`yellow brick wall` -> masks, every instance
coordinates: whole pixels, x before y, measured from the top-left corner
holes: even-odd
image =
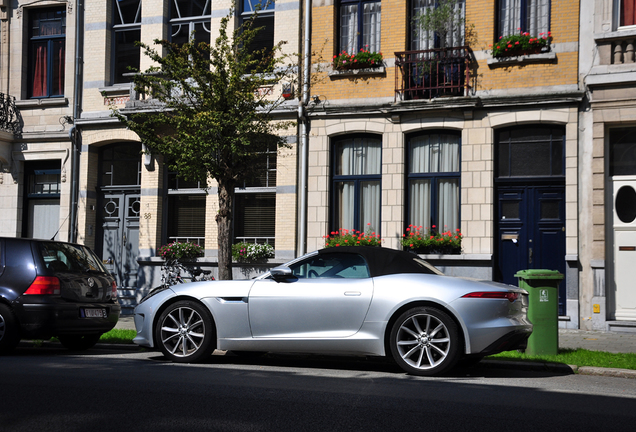
[[[551,20],[551,30],[553,38],[553,49],[557,54],[557,60],[550,62],[492,67],[487,64],[496,29],[496,12],[497,0],[467,0],[466,11],[467,27],[472,28],[474,36],[471,47],[477,58],[477,79],[475,90],[482,91],[520,89],[531,87],[550,87],[577,84],[578,54],[579,0],[552,1]],[[318,72],[314,72],[312,94],[322,94],[327,100],[377,98],[393,97],[395,84],[394,52],[407,50],[408,40],[409,1],[403,0],[382,0],[381,47],[386,66],[386,74],[381,76],[355,77],[350,76],[328,77],[333,57],[337,50],[337,23],[338,3],[313,6],[312,46],[315,52],[313,63]]]

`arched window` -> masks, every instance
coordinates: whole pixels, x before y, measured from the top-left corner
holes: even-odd
[[[332,207],[331,230],[343,229],[365,231],[369,230],[378,233],[380,228],[381,188],[381,139],[375,136],[364,135],[366,136],[352,136],[338,139],[333,143]]]
[[[421,226],[425,230],[443,232],[460,228],[460,218],[459,214],[460,200],[460,133],[440,131],[431,133],[412,135],[408,140],[408,161],[407,180],[408,186],[407,197],[408,207],[407,224]]]

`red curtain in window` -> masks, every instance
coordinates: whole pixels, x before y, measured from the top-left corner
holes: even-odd
[[[636,25],[636,0],[622,0],[621,5],[621,9],[620,26],[627,26]]]
[[[46,45],[40,45],[35,47],[34,52],[35,59],[34,64],[33,93],[33,97],[42,97],[47,96],[47,49]]]
[[[53,72],[53,79],[51,96],[63,95],[64,83],[64,74],[65,56],[65,52],[64,41],[60,41],[55,43],[54,47]]]

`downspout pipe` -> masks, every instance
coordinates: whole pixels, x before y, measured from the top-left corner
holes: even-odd
[[[83,41],[84,33],[83,29],[84,7],[84,0],[77,0],[75,30],[75,58],[74,91],[73,124],[69,132],[69,136],[72,146],[71,171],[72,169],[71,196],[71,203],[69,219],[69,241],[73,242],[77,242],[77,227],[79,200],[79,174],[81,147],[81,135],[76,123],[80,116],[81,112],[81,99],[82,93],[81,88],[83,84]]]
[[[300,195],[299,206],[299,235],[298,239],[299,249],[299,255],[304,255],[307,251],[307,198],[308,194],[307,190],[308,164],[308,144],[309,122],[306,110],[310,97],[310,75],[311,53],[311,10],[312,4],[311,0],[304,0],[304,43],[303,66],[303,86],[302,99],[299,105],[300,135],[300,165],[299,188]]]

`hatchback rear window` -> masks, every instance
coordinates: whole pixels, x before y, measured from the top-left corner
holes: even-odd
[[[40,243],[40,249],[45,265],[51,270],[61,272],[68,272],[79,273],[93,271],[106,273],[105,269],[97,257],[88,248],[69,244],[59,243]]]

